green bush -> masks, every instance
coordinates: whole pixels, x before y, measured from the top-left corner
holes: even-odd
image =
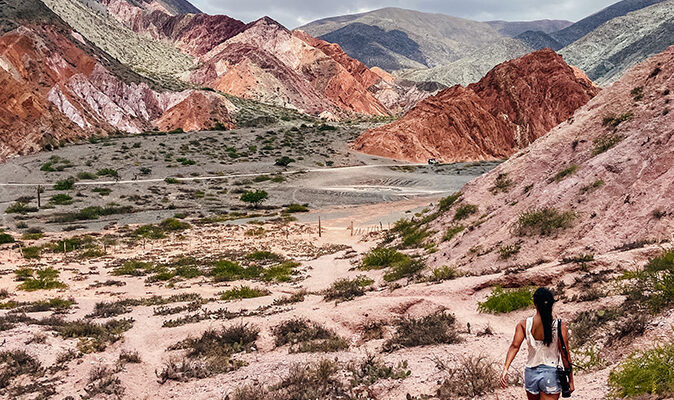
[[[603,118],[602,125],[606,127],[612,128],[616,128],[623,122],[631,120],[635,115],[631,112],[627,112],[619,115],[611,114],[607,115]]]
[[[242,286],[240,287],[231,289],[226,291],[221,294],[220,299],[223,300],[246,299],[267,296],[271,294],[270,290],[265,289],[261,289],[253,288],[246,286]]]
[[[647,350],[634,353],[609,374],[609,384],[612,390],[612,395],[617,398],[634,397],[649,394],[658,395],[658,398],[671,397],[674,393],[674,342],[670,342],[664,345]]]
[[[267,282],[271,281],[282,282],[288,282],[292,280],[292,277],[295,273],[295,269],[301,264],[294,261],[286,261],[282,263],[275,265],[262,270],[261,274],[260,279]]]
[[[245,256],[246,259],[252,261],[264,261],[279,262],[283,260],[283,256],[279,254],[268,251],[253,251]]]
[[[190,228],[191,226],[190,224],[179,220],[174,218],[167,218],[160,223],[159,226],[163,231],[167,232],[171,232],[182,231]]]
[[[465,226],[463,225],[455,225],[449,227],[446,232],[443,236],[442,241],[448,241],[452,239],[458,234],[464,230],[465,230]]]
[[[527,288],[507,290],[500,287],[495,287],[485,301],[478,303],[478,311],[489,313],[506,313],[525,308],[527,308],[533,305],[533,288]]]
[[[243,279],[255,279],[259,277],[262,271],[262,268],[257,266],[251,267],[244,267],[237,263],[227,260],[217,261],[209,273],[216,282],[231,281]]]
[[[3,244],[13,243],[16,241],[15,240],[12,235],[2,232],[0,232],[0,245]]]
[[[590,193],[598,189],[604,185],[605,184],[604,180],[601,179],[597,179],[599,180],[596,180],[592,183],[583,187],[580,189],[580,193],[584,195],[585,194]]]
[[[47,268],[31,271],[30,276],[25,278],[22,283],[18,287],[19,289],[29,291],[54,289],[67,287],[66,285],[58,280],[59,271],[50,267]],[[17,270],[17,278],[19,278],[19,274]]]
[[[155,270],[155,265],[151,263],[132,260],[126,262],[120,266],[112,270],[112,275],[119,276],[125,275],[136,276],[142,276],[147,274]]]
[[[172,177],[168,177],[164,179],[165,183],[170,184],[180,184],[180,181],[176,178]]]
[[[489,190],[493,195],[495,195],[501,192],[505,193],[509,192],[513,185],[513,181],[509,178],[508,173],[501,173],[496,178],[493,185]]]
[[[348,279],[346,278],[335,281],[330,287],[323,292],[324,300],[329,301],[335,300],[348,301],[365,294],[368,287],[374,283],[374,281],[366,276],[362,275],[352,279]]]
[[[421,246],[427,237],[432,233],[425,228],[422,228],[420,223],[416,223],[407,219],[402,219],[396,222],[392,231],[400,234],[401,240],[401,248],[417,248]]]
[[[286,207],[283,212],[286,213],[300,213],[309,212],[309,209],[307,204],[301,205],[303,204],[291,204]]]
[[[399,280],[403,278],[410,277],[416,275],[424,269],[425,265],[423,261],[418,259],[413,259],[408,257],[406,260],[396,263],[394,263],[384,275],[384,280],[391,282]]]
[[[457,192],[453,194],[440,200],[439,204],[439,208],[440,212],[444,212],[450,209],[455,202],[462,196],[462,192]]]
[[[282,156],[284,157],[279,158],[275,161],[275,165],[277,166],[286,167],[295,162],[295,160],[287,156]]]
[[[4,211],[9,214],[14,213],[25,214],[31,212],[36,212],[38,208],[32,207],[30,207],[27,203],[21,202],[16,202],[7,207],[8,208]]]
[[[278,347],[290,343],[290,353],[309,352],[333,352],[348,349],[349,343],[331,330],[325,328],[317,323],[308,321],[303,319],[293,319],[285,321],[273,328],[272,332],[275,337],[275,345]]]
[[[381,269],[389,267],[397,263],[404,262],[409,259],[409,257],[392,248],[374,248],[366,254],[362,261],[361,269],[369,270],[370,269]]]
[[[51,204],[58,205],[68,205],[73,203],[73,199],[71,196],[64,194],[56,194],[51,197],[49,201]]]
[[[462,205],[458,207],[454,216],[454,220],[457,221],[463,220],[478,212],[478,207],[477,205],[467,204],[462,204]]]
[[[246,203],[252,204],[256,209],[262,203],[268,199],[268,193],[263,190],[256,190],[254,191],[246,191],[240,196],[240,200]]]
[[[613,133],[614,134],[608,134],[602,135],[594,139],[593,144],[594,146],[592,154],[594,156],[601,154],[609,150],[614,147],[625,139],[626,137],[625,135]]]
[[[63,191],[68,190],[72,190],[74,187],[76,181],[74,177],[69,177],[69,178],[57,181],[54,185],[54,189],[57,190]]]
[[[441,266],[443,267],[435,268],[432,272],[430,278],[429,276],[429,281],[434,282],[439,282],[447,280],[452,280],[462,276],[462,273],[454,267],[448,266]]]
[[[517,224],[517,234],[521,236],[532,235],[536,235],[547,236],[558,230],[569,228],[576,217],[575,213],[571,211],[562,212],[554,208],[542,208],[524,212],[519,216]]]
[[[624,289],[629,301],[640,306],[645,306],[654,314],[670,307],[674,302],[674,251],[669,251],[649,261],[642,271],[630,272],[624,274],[623,279],[630,280]]]
[[[41,255],[41,247],[35,246],[28,246],[22,248],[22,254],[24,259],[40,259]]]
[[[577,165],[572,165],[562,170],[549,180],[550,183],[555,182],[559,182],[564,179],[573,174],[578,170],[579,166]]]
[[[337,129],[336,127],[331,125],[325,124],[320,124],[318,128],[319,131],[336,131]]]
[[[520,252],[521,246],[518,244],[511,244],[513,245],[508,245],[499,247],[498,251],[499,255],[500,260],[506,260],[516,255]]]
[[[104,169],[99,169],[96,174],[99,176],[104,176],[116,178],[119,177],[118,171],[114,169],[110,168],[102,168]]]
[[[93,173],[89,172],[79,172],[77,175],[77,179],[82,180],[95,180],[97,177],[97,175]]]

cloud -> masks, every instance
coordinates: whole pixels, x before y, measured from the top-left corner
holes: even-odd
[[[476,20],[491,20],[498,19],[514,21],[544,19],[565,19],[575,21],[583,18],[615,2],[615,0],[563,0],[543,2],[539,0],[475,0],[468,2],[464,0],[347,0],[338,1],[330,0],[246,0],[242,1],[224,0],[192,0],[192,3],[203,11],[212,14],[225,14],[248,23],[263,16],[270,16],[291,29],[321,18],[364,12],[386,7],[396,7],[412,9],[427,12],[434,12]]]

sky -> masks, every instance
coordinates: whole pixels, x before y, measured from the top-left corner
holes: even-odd
[[[444,14],[482,21],[495,20],[521,21],[543,19],[561,19],[577,21],[618,1],[619,0],[563,0],[551,1],[529,0],[413,0],[295,0],[190,0],[194,5],[204,12],[211,14],[225,14],[246,22],[254,21],[263,16],[269,16],[287,27],[292,29],[321,18],[369,11],[385,7],[397,7]]]

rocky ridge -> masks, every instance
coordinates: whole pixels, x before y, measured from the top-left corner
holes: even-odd
[[[674,79],[674,46],[640,64],[581,108],[569,119],[489,173],[467,184],[462,190],[463,195],[455,208],[471,204],[478,210],[464,221],[456,221],[453,210],[427,227],[443,235],[448,227],[464,226],[469,227],[451,239],[440,244],[438,252],[431,256],[431,263],[462,266],[476,272],[490,270],[493,266],[506,264],[531,265],[542,260],[552,260],[584,254],[605,254],[633,243],[669,240],[674,226],[674,209],[671,200],[674,195],[674,169],[671,165],[674,158],[674,115],[670,112]],[[542,241],[539,233],[522,230],[521,218],[525,213],[540,212],[544,208],[563,216],[563,227],[551,229]],[[519,249],[518,253],[510,259],[499,258],[498,249],[508,246]]]
[[[573,115],[574,111],[595,96],[599,90],[582,73],[568,66],[559,55],[550,50],[540,50],[518,59],[501,64],[488,73],[482,80],[467,87],[455,86],[445,90],[419,103],[402,118],[394,123],[365,132],[353,144],[354,149],[370,154],[404,160],[425,162],[430,157],[446,162],[473,160],[488,160],[506,158],[516,151],[526,147],[553,127]]]

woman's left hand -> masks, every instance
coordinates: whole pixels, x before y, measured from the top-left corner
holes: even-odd
[[[506,369],[504,369],[501,375],[500,379],[501,387],[505,389],[508,385],[508,370]]]

